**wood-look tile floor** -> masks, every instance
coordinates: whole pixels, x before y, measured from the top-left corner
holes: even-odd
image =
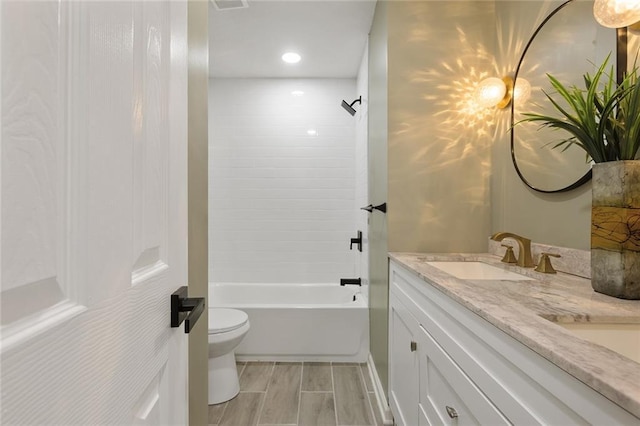
[[[224,426],[282,425],[315,426],[382,426],[367,365],[351,363],[327,363],[249,362],[237,364],[240,383],[240,393],[233,399],[225,403],[209,406],[209,425]]]

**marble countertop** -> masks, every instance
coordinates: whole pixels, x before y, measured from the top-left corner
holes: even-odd
[[[602,346],[584,340],[552,322],[565,323],[640,323],[640,301],[622,300],[594,292],[588,279],[563,273],[545,274],[499,262],[501,258],[488,254],[452,254],[390,253],[390,258],[427,280],[436,288],[606,397],[636,416],[640,418],[640,364]],[[535,279],[527,281],[514,281],[464,280],[458,279],[426,263],[429,261],[481,261],[506,270],[510,270]]]

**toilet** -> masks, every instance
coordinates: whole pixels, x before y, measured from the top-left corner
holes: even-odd
[[[248,316],[245,312],[236,309],[218,308],[210,308],[208,323],[208,346],[209,350],[208,369],[208,404],[218,404],[230,400],[239,393],[239,384],[234,351],[248,331],[250,327]]]

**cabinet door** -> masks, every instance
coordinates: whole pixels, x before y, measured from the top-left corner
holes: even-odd
[[[395,421],[398,426],[414,426],[418,424],[418,392],[419,388],[418,381],[418,358],[416,348],[417,344],[414,335],[419,331],[419,325],[403,304],[392,294],[390,301],[389,334],[389,399]]]
[[[420,426],[453,424],[458,425],[506,425],[510,423],[438,344],[426,330],[420,326],[419,331],[416,335],[418,341],[419,373],[420,390],[419,394]]]

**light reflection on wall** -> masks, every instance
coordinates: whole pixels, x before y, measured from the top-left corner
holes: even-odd
[[[489,179],[491,168],[489,149],[496,111],[479,108],[475,102],[474,93],[478,82],[495,72],[495,60],[492,54],[494,37],[487,29],[496,27],[493,3],[469,1],[443,2],[389,2],[388,91],[388,150],[389,210],[388,215],[389,251],[486,251],[486,238],[489,233]]]
[[[550,13],[565,0],[546,0],[535,3],[535,7],[531,7],[532,2],[524,2],[510,9],[511,13],[508,19],[496,19],[496,56],[499,61],[495,71],[497,75],[514,75],[521,55],[524,50],[529,39],[537,27],[545,18]],[[503,112],[496,115],[496,130],[494,134],[498,144],[508,144],[508,134],[510,126],[510,108],[506,108]],[[539,64],[531,63],[528,67],[531,73],[540,73]],[[541,87],[532,85],[531,92],[539,91]],[[505,6],[501,4],[497,7]]]
[[[490,131],[496,123],[496,109],[479,105],[475,97],[475,93],[480,82],[486,78],[494,75],[497,67],[495,59],[481,43],[471,45],[465,32],[461,27],[457,27],[457,53],[455,58],[443,60],[438,67],[425,70],[414,70],[410,78],[410,82],[434,85],[434,90],[422,95],[424,99],[432,102],[439,107],[435,115],[441,119],[443,126],[453,130],[462,138],[469,131],[474,132],[478,137],[491,136]],[[472,65],[469,64],[468,58],[472,58]],[[482,62],[482,69],[476,65]]]

